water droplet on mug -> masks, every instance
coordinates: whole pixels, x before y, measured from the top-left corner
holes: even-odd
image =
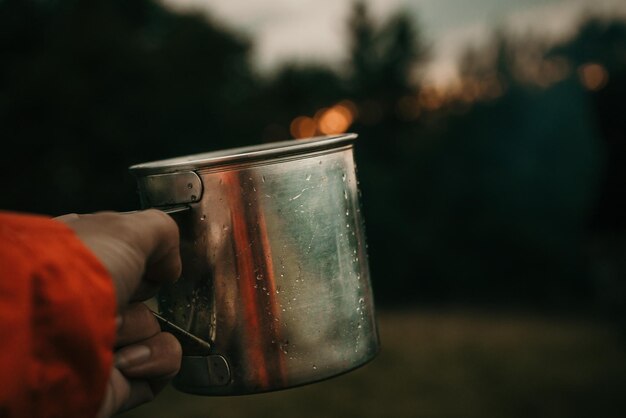
[[[263,276],[260,274],[256,276],[256,280],[257,280],[259,281],[263,279]]]
[[[203,214],[200,218],[201,222],[202,221],[206,220],[206,215]]]
[[[311,174],[308,174],[306,177],[306,181],[310,181],[311,177]]]
[[[315,365],[312,366],[313,370],[317,370],[317,366]]]
[[[193,184],[192,183],[188,183],[187,186],[188,189],[192,189],[193,188]]]
[[[266,179],[264,175],[261,177],[262,182],[265,183]]]
[[[191,195],[191,200],[194,201],[198,198],[197,197],[196,195]]]
[[[346,200],[348,199],[348,195],[346,190],[344,190],[344,199]]]

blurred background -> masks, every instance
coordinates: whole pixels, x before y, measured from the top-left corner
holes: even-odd
[[[168,390],[154,402],[123,415],[127,417],[589,417],[622,417],[626,408],[626,14],[624,1],[530,0],[318,0],[246,2],[242,0],[0,0],[0,209],[49,214],[136,209],[140,204],[128,166],[151,160],[244,145],[343,132],[358,132],[356,152],[383,349],[379,357],[364,368],[326,382],[270,394],[231,398],[203,398]]]

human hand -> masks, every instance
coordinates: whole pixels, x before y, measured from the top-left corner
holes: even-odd
[[[177,280],[182,270],[179,252],[179,237],[177,224],[166,214],[156,209],[129,213],[103,212],[84,215],[69,214],[56,218],[70,227],[83,242],[100,260],[110,274],[116,291],[118,311],[118,329],[114,364],[103,403],[97,417],[108,417],[114,414],[134,407],[151,400],[179,370],[182,350],[176,338],[170,334],[161,331],[157,321],[144,304],[140,303],[153,295],[162,283]]]

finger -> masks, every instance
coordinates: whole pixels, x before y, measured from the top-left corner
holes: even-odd
[[[65,223],[69,223],[78,219],[79,219],[79,215],[75,213],[69,213],[71,214],[67,214],[55,217],[54,219]]]
[[[151,209],[124,215],[131,219],[132,224],[138,229],[137,244],[144,253],[146,261],[145,270],[142,281],[138,283],[130,297],[133,301],[145,300],[154,295],[162,283],[174,281],[180,277],[182,269],[179,248],[179,231],[175,222],[170,216],[159,210]]]
[[[125,306],[131,295],[137,288],[145,270],[146,258],[144,251],[138,244],[141,236],[140,225],[128,218],[116,212],[100,212],[93,214],[72,214],[64,215],[55,219],[66,224],[99,260],[109,273],[114,283],[119,307]]]
[[[149,382],[142,380],[129,380],[118,370],[113,368],[105,396],[97,416],[99,418],[108,418],[115,414],[135,407],[152,400],[156,394]]]
[[[173,335],[163,332],[139,343],[124,347],[116,352],[116,366],[127,378],[142,379],[167,379],[176,375],[179,372],[182,355],[182,349],[177,339]]]
[[[142,341],[150,338],[157,334],[161,331],[160,325],[152,313],[146,305],[142,303],[135,303],[130,305],[127,309],[122,312],[121,317],[121,325],[119,326],[117,334],[116,347],[121,347]]]
[[[58,220],[67,224],[83,242],[99,259],[109,272],[115,284],[119,307],[123,307],[131,300],[144,300],[155,294],[161,283],[175,280],[180,276],[181,266],[179,251],[179,237],[177,225],[170,216],[161,211],[153,209],[126,214],[111,212],[99,212],[95,214],[78,215],[74,214],[61,216]]]

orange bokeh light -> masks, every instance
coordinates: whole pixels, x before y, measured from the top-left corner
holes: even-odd
[[[344,104],[338,104],[321,111],[316,114],[316,118],[318,119],[318,123],[319,131],[325,134],[337,134],[346,132],[347,130],[354,120],[354,116],[351,110]]]
[[[338,105],[344,107],[350,112],[352,120],[353,121],[357,118],[358,114],[358,110],[356,105],[353,101],[345,99],[338,103]]]
[[[314,119],[306,116],[299,116],[292,121],[290,125],[290,132],[293,138],[299,139],[313,137],[316,133],[317,126]]]
[[[580,81],[584,87],[588,90],[593,91],[597,91],[603,88],[607,84],[608,80],[608,73],[604,66],[600,64],[596,63],[587,63],[582,65],[578,68],[578,72]]]

